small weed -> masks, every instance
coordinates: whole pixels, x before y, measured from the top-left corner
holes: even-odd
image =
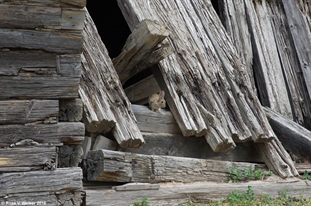
[[[141,202],[135,202],[129,206],[149,206],[148,199],[149,198],[144,197]]]
[[[311,174],[310,176],[307,170],[305,170],[303,175],[302,178],[304,180],[311,180]]]
[[[270,169],[267,173],[267,176],[272,176],[273,173]]]
[[[250,165],[248,168],[247,167],[243,173],[243,171],[239,169],[234,166],[230,169],[229,174],[229,181],[235,182],[242,181],[253,180],[257,180],[262,179],[264,175],[264,171],[260,169],[254,171],[253,173],[252,168]]]

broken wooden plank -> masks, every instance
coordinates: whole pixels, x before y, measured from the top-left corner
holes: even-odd
[[[80,98],[77,98],[73,99],[61,99],[59,102],[59,121],[68,122],[77,122],[82,120],[83,106],[82,100]]]
[[[153,65],[157,63],[173,52],[171,48],[170,50],[168,45],[167,47],[169,52],[161,52],[154,56],[154,52],[164,49],[159,46],[163,40],[167,38],[169,34],[168,30],[162,25],[155,21],[149,20],[147,19],[140,22],[132,32],[132,33],[127,39],[120,55],[113,59],[113,63],[116,70],[119,76],[121,83],[123,84],[130,78],[136,74]]]
[[[263,161],[256,149],[253,142],[249,141],[250,142],[237,143],[235,149],[231,151],[224,153],[215,153],[206,142],[206,139],[203,137],[195,137],[191,138],[176,134],[154,133],[148,133],[142,132],[143,136],[146,142],[142,147],[137,149],[122,148],[118,151],[135,153],[149,155],[164,155],[184,157],[206,159],[226,161],[241,162],[250,162],[263,163]]]
[[[159,182],[168,182],[173,181],[181,182],[212,181],[221,182],[228,179],[228,171],[234,166],[242,170],[250,167],[254,170],[259,164],[244,163],[221,161],[200,159],[168,156],[150,155],[145,155],[128,153],[106,150],[98,150],[96,151],[89,151],[87,159],[88,168],[87,175],[88,180],[93,181],[122,182],[150,182],[154,183]]]
[[[35,170],[51,170],[56,169],[57,163],[57,151],[56,147],[24,147],[20,148],[0,148],[0,172],[17,172]]]
[[[79,92],[81,98],[84,104],[84,116],[83,120],[89,132],[108,132],[111,130],[115,139],[121,147],[140,147],[144,142],[143,138],[139,130],[131,108],[131,104],[124,93],[121,83],[106,50],[105,46],[102,42],[95,25],[87,11],[85,26],[83,33],[84,39],[82,61],[83,66]]]
[[[58,117],[58,111],[59,109],[58,104],[58,100],[5,100],[0,102],[0,124],[22,124],[41,121],[42,122],[47,118],[54,118]]]
[[[158,84],[153,75],[150,75],[150,76],[124,89],[124,90],[131,103],[140,104],[147,104],[149,96],[156,93],[159,93],[161,90]]]
[[[181,134],[181,132],[178,125],[175,120],[171,112],[164,110],[158,111],[160,112],[155,112],[151,111],[148,107],[140,105],[136,105],[132,104],[132,108],[135,116],[136,117],[138,126],[141,132],[154,133],[164,133],[177,134]]]
[[[264,108],[270,123],[279,140],[281,141],[283,146],[291,153],[297,156],[298,157],[302,157],[310,162],[311,162],[311,131],[288,119],[282,115],[268,108]]]
[[[181,184],[161,185],[159,190],[129,191],[122,192],[111,189],[95,187],[90,187],[88,186],[84,187],[88,195],[87,195],[86,200],[87,204],[97,206],[103,205],[120,206],[127,206],[131,203],[137,202],[141,202],[143,197],[147,197],[149,205],[184,205],[189,203],[189,198],[194,205],[198,200],[198,203],[210,203],[210,200],[217,201],[228,196],[235,190],[239,193],[245,193],[250,185],[256,197],[266,194],[273,198],[280,197],[279,191],[286,191],[286,194],[290,197],[294,197],[301,198],[302,192],[303,190],[303,197],[306,198],[310,197],[311,191],[311,181],[304,181],[297,179],[292,179],[288,181],[267,181],[269,182],[256,181],[244,183],[236,183],[232,184],[224,183],[209,183]],[[120,198],[121,195],[124,198]]]
[[[128,183],[120,186],[116,186],[112,188],[116,190],[117,191],[127,191],[144,190],[157,190],[161,187],[160,186],[159,184],[141,183]]]
[[[49,171],[35,171],[23,172],[5,173],[1,173],[0,176],[2,183],[0,186],[0,196],[10,196],[11,194],[22,193],[51,192],[55,192],[65,190],[69,191],[78,190],[82,190],[82,172],[81,168],[77,167],[73,167],[69,168],[59,168],[55,170]]]
[[[52,124],[38,124],[16,125],[0,125],[0,147],[7,147],[12,144],[24,139],[31,139],[41,144],[57,144],[61,143],[68,144],[81,144],[84,138],[85,130],[84,124],[79,122],[62,122],[64,123]]]
[[[82,48],[83,38],[80,31],[48,30],[37,30],[15,29],[5,29],[1,28],[0,31],[0,48],[7,48],[11,49],[18,48],[42,50],[49,52],[59,53],[78,54],[82,52]]]

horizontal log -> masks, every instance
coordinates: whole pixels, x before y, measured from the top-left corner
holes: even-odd
[[[58,100],[5,100],[0,102],[0,124],[22,124],[40,121],[43,122],[47,118],[58,117],[58,113],[59,109],[58,104]]]
[[[2,76],[0,83],[0,90],[2,91],[0,94],[0,99],[9,99],[13,98],[24,99],[49,99],[70,98],[74,98],[78,97],[78,91],[79,83],[80,79],[76,77],[49,76],[48,77],[40,76]]]
[[[95,133],[106,132],[111,131],[113,136],[121,147],[132,147],[136,148],[141,146],[144,142],[143,138],[139,130],[128,99],[125,94],[118,76],[108,55],[108,52],[98,33],[95,25],[88,12],[87,12],[84,31],[83,31],[84,41],[82,59],[82,77],[80,83],[79,93],[84,105],[83,122],[85,123],[87,131]]]
[[[122,50],[121,54],[112,60],[115,68],[119,76],[121,83],[123,84],[129,79],[136,74],[153,65],[157,63],[173,52],[171,48],[171,53],[166,53],[162,52],[162,55],[157,55],[158,59],[155,58],[155,55],[152,55],[155,50],[160,50],[159,45],[164,39],[168,37],[169,33],[167,29],[162,25],[157,22],[146,19],[140,22],[135,28],[127,39],[125,44]]]
[[[159,182],[184,182],[207,181],[212,181],[221,182],[228,179],[228,171],[234,166],[242,170],[245,169],[250,166],[254,171],[255,167],[262,166],[258,164],[244,163],[221,161],[200,159],[168,156],[146,155],[128,153],[106,150],[98,150],[96,151],[89,151],[87,159],[88,168],[87,175],[88,180],[93,181],[130,182],[150,182],[154,183]]]
[[[148,107],[140,105],[132,105],[132,108],[135,116],[137,120],[137,124],[141,132],[158,133],[160,133],[181,134],[179,127],[170,111],[162,110],[158,112],[154,112],[149,109]]]
[[[0,177],[2,181],[0,187],[0,196],[7,196],[18,193],[55,192],[65,190],[71,191],[76,190],[82,190],[82,172],[81,168],[77,167],[72,167],[70,168],[59,168],[55,170],[51,171],[35,171],[23,172],[5,173],[1,173]]]
[[[13,48],[11,49],[18,48],[28,49],[43,50],[49,52],[74,54],[81,53],[82,51],[83,38],[80,31],[62,31],[44,30],[46,29],[38,30],[14,29],[0,29],[0,48]]]
[[[61,8],[59,4],[58,8],[51,5],[32,5],[30,4],[16,5],[0,4],[0,17],[2,20],[0,23],[0,28],[22,28],[26,29],[41,28],[65,29],[76,30],[82,30],[85,16],[85,10],[76,8]]]
[[[24,75],[32,76],[36,75],[51,76],[56,75],[76,77],[80,77],[81,73],[81,54],[74,54],[58,55],[58,54],[32,50],[28,51],[12,51],[9,50],[5,51],[0,51],[0,60],[2,63],[0,66],[0,76],[26,76]]]
[[[158,84],[153,75],[150,76],[130,86],[125,89],[124,90],[131,103],[140,104],[144,104],[148,103],[148,99],[150,95],[157,93],[159,93],[161,90]]]
[[[60,0],[60,2],[70,5],[75,6],[81,8],[85,7],[86,5],[86,0]]]
[[[250,185],[256,197],[266,194],[274,198],[281,196],[279,195],[280,191],[286,191],[286,195],[289,197],[294,197],[301,198],[301,194],[305,198],[310,197],[311,191],[311,181],[305,181],[294,179],[287,181],[270,181],[268,182],[256,181],[244,183],[236,183],[232,184],[224,183],[205,183],[197,184],[199,183],[185,185],[181,184],[161,185],[159,190],[120,191],[117,192],[112,189],[102,188],[91,186],[84,187],[87,193],[86,200],[87,204],[95,206],[105,205],[118,206],[127,206],[131,203],[137,202],[141,202],[143,197],[147,197],[149,205],[185,205],[189,203],[189,199],[193,201],[192,204],[205,202],[210,202],[210,200],[217,201],[223,198],[225,198],[235,190],[239,193],[245,193]]]
[[[271,125],[274,131],[279,139],[286,150],[295,155],[298,157],[304,157],[301,159],[305,159],[311,162],[311,131],[301,126],[293,121],[288,119],[282,115],[268,108],[264,108],[265,111]]]
[[[176,134],[152,133],[146,133],[142,132],[143,136],[146,142],[147,143],[140,148],[136,149],[122,148],[118,151],[150,155],[164,155],[184,157],[217,160],[225,161],[242,162],[250,162],[263,163],[263,161],[256,149],[253,142],[249,142],[237,143],[235,149],[231,151],[223,153],[215,153],[206,142],[206,139],[203,137],[191,137],[191,138]]]
[[[0,172],[16,172],[20,171],[41,170],[52,170],[56,168],[57,160],[57,151],[56,147],[24,147],[22,148],[0,148]],[[51,165],[53,167],[48,167]]]
[[[53,144],[57,144],[61,143],[68,144],[81,144],[84,138],[85,131],[84,124],[79,122],[69,123],[47,124],[39,124],[17,125],[0,125],[0,147],[7,147],[12,144],[24,139],[31,139],[36,142],[40,144],[44,144],[48,143]]]

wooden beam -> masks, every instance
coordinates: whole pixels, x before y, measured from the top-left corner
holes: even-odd
[[[68,122],[77,122],[82,120],[83,108],[83,104],[81,99],[79,98],[75,98],[77,99],[61,99],[59,103],[59,121]]]
[[[17,172],[35,170],[53,170],[53,168],[50,168],[48,164],[54,165],[56,170],[57,164],[57,151],[56,147],[25,147],[21,148],[0,148],[0,172]]]
[[[5,100],[0,102],[0,124],[22,124],[34,122],[39,122],[37,121],[43,122],[47,118],[53,118],[57,119],[59,109],[58,104],[58,100]]]
[[[116,70],[119,76],[121,83],[123,84],[130,78],[136,74],[153,65],[157,63],[173,52],[169,45],[165,44],[161,45],[164,39],[168,37],[169,33],[167,29],[162,25],[155,21],[149,20],[147,19],[140,22],[132,32],[132,34],[128,37],[120,55],[113,59],[113,63]]]
[[[1,173],[0,177],[3,181],[0,187],[0,196],[10,196],[11,194],[22,193],[30,193],[51,192],[55,192],[65,190],[69,191],[78,190],[82,190],[82,172],[81,168],[77,167],[72,167],[70,168],[59,168],[55,170],[51,171],[35,171],[23,172],[5,173]]]
[[[82,160],[83,150],[82,146],[80,145],[64,145],[60,147],[59,146],[58,161],[58,167],[62,168],[69,167],[77,167]]]
[[[84,105],[83,121],[86,125],[86,129],[90,132],[108,132],[111,130],[115,139],[121,147],[132,147],[136,148],[141,146],[144,142],[143,138],[139,130],[130,105],[131,105],[124,92],[120,81],[106,50],[105,46],[102,42],[95,25],[87,11],[85,26],[83,33],[84,39],[82,61],[82,77],[80,83],[79,93]]]
[[[153,75],[150,75],[150,76],[124,89],[124,90],[131,103],[140,104],[146,104],[148,103],[148,99],[152,94],[159,93],[161,90],[158,84]]]
[[[270,123],[274,131],[278,137],[284,147],[293,154],[297,156],[298,157],[302,157],[310,162],[311,162],[311,131],[290,120],[278,113],[268,108],[264,108]]]
[[[132,107],[135,117],[136,117],[138,126],[141,132],[158,133],[160,133],[181,134],[181,132],[173,116],[170,111],[162,110],[158,112],[154,112],[150,110],[147,106],[139,105],[132,105]]]
[[[242,170],[251,167],[254,171],[255,167],[262,166],[257,164],[209,160],[170,156],[146,155],[128,153],[106,150],[99,150],[95,151],[89,151],[87,159],[88,168],[87,175],[88,180],[93,181],[122,182],[150,182],[154,183],[161,182],[184,182],[207,181],[214,181],[219,182],[228,180],[228,171],[234,166]]]
[[[48,30],[37,30],[15,29],[6,29],[2,28],[0,31],[0,48],[7,48],[11,49],[18,48],[38,50],[43,50],[49,52],[58,53],[79,54],[82,52],[82,48],[83,38],[80,31]]]
[[[57,144],[61,143],[68,144],[81,144],[84,138],[85,131],[84,124],[79,122],[66,123],[50,124],[38,124],[16,125],[0,125],[0,147],[7,147],[12,144],[24,139],[31,139],[36,142],[43,145],[48,143],[53,144]]]

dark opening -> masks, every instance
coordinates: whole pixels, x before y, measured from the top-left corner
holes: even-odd
[[[87,8],[97,28],[102,40],[107,48],[110,57],[113,58],[119,55],[122,49],[127,38],[131,32],[117,4],[117,0],[93,0],[87,2]]]
[[[219,17],[220,13],[220,8],[219,10],[220,5],[218,4],[220,4],[219,0],[211,0],[211,2],[214,8],[218,15]]]

